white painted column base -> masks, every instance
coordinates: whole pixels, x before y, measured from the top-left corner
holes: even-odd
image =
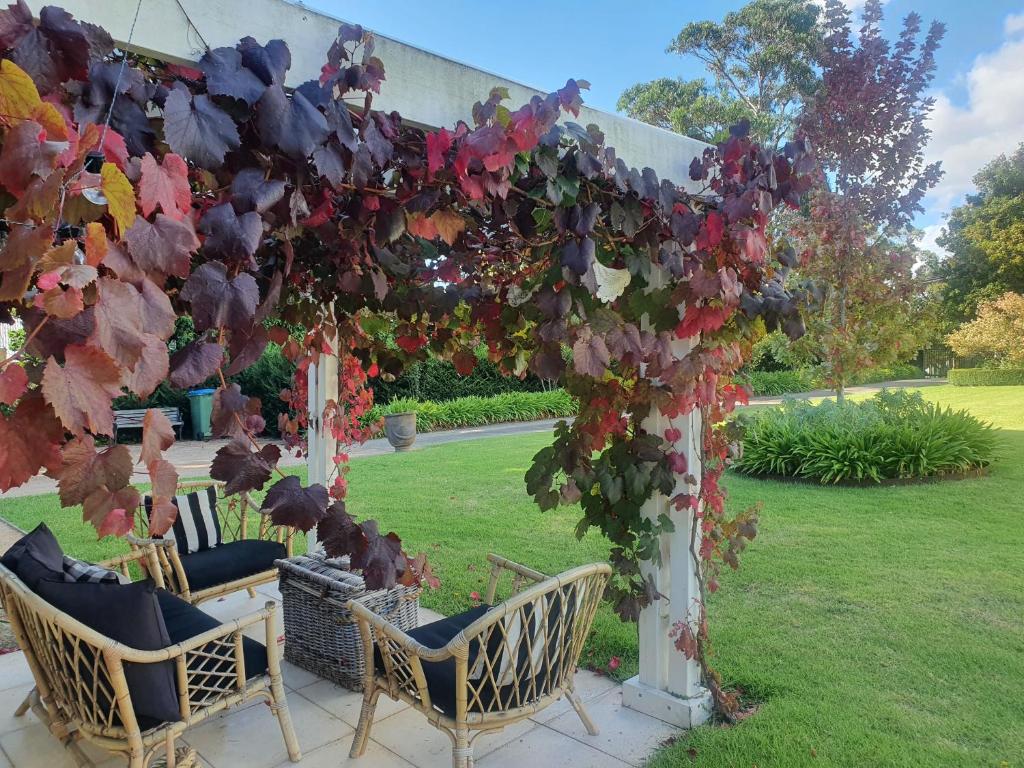
[[[633,710],[681,728],[690,728],[698,726],[706,722],[712,714],[712,701],[710,693],[706,688],[699,687],[697,696],[686,698],[676,696],[668,692],[641,682],[638,675],[624,682],[622,688],[624,705]]]

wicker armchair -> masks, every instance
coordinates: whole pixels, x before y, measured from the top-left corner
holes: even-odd
[[[4,566],[0,565],[0,595],[18,644],[26,654],[36,685],[15,714],[21,717],[30,707],[71,753],[78,766],[94,766],[78,743],[81,739],[126,758],[129,768],[152,768],[158,764],[174,768],[188,768],[196,762],[195,750],[176,746],[176,738],[195,725],[227,709],[257,697],[266,697],[279,722],[290,758],[296,762],[302,757],[290,718],[281,675],[274,602],[268,602],[264,609],[222,624],[161,650],[143,651],[118,643],[51,606]],[[136,715],[124,665],[138,666],[173,662],[181,720],[152,723]],[[265,628],[267,670],[261,674],[247,674],[243,652],[243,630],[262,623]],[[133,562],[156,570],[156,551],[151,546],[101,564],[127,575]],[[182,604],[190,610],[201,613],[198,609]],[[154,572],[159,587],[159,569]]]
[[[267,583],[277,582],[278,572],[273,563],[274,559],[292,557],[295,528],[273,525],[269,517],[258,513],[258,527],[254,526],[249,513],[250,504],[247,494],[223,495],[224,482],[214,481],[180,483],[177,487],[177,494],[183,494],[203,490],[212,485],[216,488],[220,502],[217,509],[223,540],[221,547],[231,547],[240,542],[276,542],[284,548],[281,552],[263,555],[266,568],[210,585],[190,583],[188,555],[180,555],[172,535],[159,539],[149,537],[149,523],[145,509],[140,506],[135,519],[135,534],[127,537],[132,549],[138,551],[150,545],[155,548],[158,567],[164,584],[168,590],[194,604],[229,594],[247,588],[250,597],[255,597],[255,587]],[[237,562],[241,559],[236,555],[233,560]]]
[[[362,755],[367,745],[377,699],[381,693],[410,704],[452,739],[454,768],[473,768],[473,742],[480,733],[497,730],[535,714],[565,694],[592,736],[598,733],[573,688],[575,669],[612,569],[606,564],[592,564],[574,568],[554,578],[491,554],[487,557],[493,566],[485,602],[494,602],[502,575],[511,574],[513,596],[494,607],[486,606],[404,633],[355,600],[351,609],[359,624],[366,658],[375,657],[375,664],[367,663],[362,712],[351,750],[351,758]]]

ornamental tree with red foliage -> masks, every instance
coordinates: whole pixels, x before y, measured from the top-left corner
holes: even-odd
[[[257,443],[263,425],[258,402],[226,383],[275,339],[299,366],[295,389],[281,394],[295,409],[280,425],[292,445],[311,416],[304,411],[304,371],[326,353],[342,357],[341,397],[320,415],[343,444],[367,436],[361,420],[373,401],[365,385],[370,375],[394,375],[429,353],[454,358],[469,372],[479,343],[506,373],[556,379],[581,402],[577,420],[557,427],[553,446],[540,451],[527,475],[527,488],[543,508],[579,502],[584,510],[580,530],[597,525],[612,541],[620,574],[611,594],[621,615],[632,618],[656,594],[638,578],[638,561],[655,556],[657,538],[672,521],[643,522],[640,507],[653,493],[673,493],[680,477],[700,503],[702,576],[729,562],[755,532],[753,511],[729,519],[717,481],[727,459],[727,442],[716,426],[742,395],[730,381],[755,317],[798,334],[801,326],[793,300],[782,290],[764,233],[768,214],[779,205],[797,206],[812,163],[798,142],[776,155],[751,144],[743,129],[693,161],[689,175],[705,189],[695,196],[649,170],[630,168],[606,145],[599,128],[558,121],[579,113],[583,83],[571,80],[562,89],[511,111],[500,88],[473,107],[473,124],[462,123],[427,133],[371,106],[386,72],[362,28],[342,25],[319,78],[285,90],[290,55],[285,42],[243,39],[234,47],[207,51],[194,69],[131,58],[123,72],[108,35],[54,8],[43,8],[38,26],[22,1],[0,13],[0,182],[5,190],[0,257],[0,323],[19,317],[28,331],[24,350],[0,362],[5,408],[0,415],[0,490],[14,487],[44,469],[59,480],[62,504],[81,504],[100,534],[126,532],[138,501],[120,448],[99,448],[93,438],[111,435],[111,401],[127,389],[143,397],[165,378],[182,388],[218,377],[213,420],[217,434],[235,439],[218,451],[210,472],[240,492],[269,486],[262,511],[276,523],[317,529],[329,555],[349,554],[373,587],[434,579],[424,558],[407,556],[396,533],[383,534],[374,520],[355,521],[344,505],[345,481],[307,487],[277,470],[278,452]],[[668,441],[640,426],[652,409],[673,415],[702,410],[706,459],[702,483],[687,475]],[[153,531],[167,530],[173,516],[163,498],[174,484],[161,457],[168,437],[156,422],[145,435],[149,473],[160,480]],[[169,358],[165,343],[179,315],[191,315],[199,337]],[[273,318],[308,329],[301,343],[267,322]],[[684,358],[673,357],[672,339],[700,332]],[[397,349],[378,341],[381,324],[394,329]]]
[[[867,0],[864,7],[862,25],[855,40],[852,31],[852,11],[840,0],[827,0],[823,18],[824,44],[819,61],[822,71],[822,84],[805,109],[797,129],[810,142],[834,190],[848,197],[862,216],[880,227],[898,230],[908,226],[916,213],[922,212],[921,199],[941,179],[940,163],[926,164],[922,153],[931,133],[925,125],[935,100],[926,93],[934,75],[935,55],[945,31],[944,25],[933,20],[922,42],[917,41],[923,25],[917,12],[906,15],[898,40],[892,45],[881,36],[880,26],[883,19],[882,0]]]

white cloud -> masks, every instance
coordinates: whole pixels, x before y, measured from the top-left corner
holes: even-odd
[[[1024,138],[1024,123],[1020,120],[1024,112],[1024,38],[1015,33],[1024,30],[1024,13],[1007,17],[1004,27],[1008,35],[998,49],[977,56],[965,77],[967,104],[962,107],[953,103],[945,93],[939,93],[929,123],[933,135],[925,153],[929,161],[940,160],[945,173],[938,186],[929,193],[924,204],[931,215],[946,213],[973,188],[972,178],[981,167],[999,154],[1011,152]]]
[[[1010,14],[1006,19],[1004,23],[1004,33],[1009,37],[1024,31],[1024,13],[1020,13],[1016,14]]]
[[[928,225],[922,228],[922,237],[918,245],[923,250],[930,251],[942,257],[947,257],[950,253],[936,243],[936,239],[943,233],[946,228],[945,223],[939,223]]]

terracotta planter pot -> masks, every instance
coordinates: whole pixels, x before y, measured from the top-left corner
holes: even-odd
[[[415,441],[416,435],[416,412],[406,412],[405,413],[389,414],[385,415],[385,434],[390,444],[398,451],[409,450]]]

